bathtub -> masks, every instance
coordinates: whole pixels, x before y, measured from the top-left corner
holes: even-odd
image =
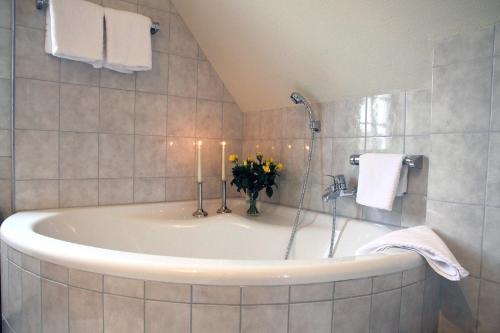
[[[332,222],[331,215],[306,211],[288,262],[283,259],[296,209],[270,204],[262,204],[260,217],[246,218],[244,200],[230,200],[233,214],[214,214],[220,202],[208,200],[204,205],[210,216],[202,219],[192,218],[195,202],[183,202],[49,210],[16,213],[3,222],[1,229],[1,246],[2,322],[5,328],[17,332],[159,332],[166,329],[170,332],[312,332],[407,332],[432,332],[436,329],[439,279],[414,252],[397,252],[355,257],[356,248],[398,227],[339,217],[336,228],[334,258],[328,258]]]

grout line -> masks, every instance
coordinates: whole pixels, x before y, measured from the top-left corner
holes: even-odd
[[[406,288],[402,286],[399,289],[399,298],[398,315],[398,321],[397,319],[398,325],[398,329],[401,330],[401,321],[402,310],[403,302],[402,304],[403,292],[403,288]],[[412,315],[414,315],[413,313]]]
[[[291,304],[291,287],[289,284],[288,289],[288,306],[287,323],[287,332],[290,333],[290,322]]]
[[[432,69],[438,69],[456,65],[462,65],[472,63],[483,60],[486,60],[495,55],[490,54],[490,55],[476,57],[469,59],[464,60],[460,60],[445,64],[437,65],[432,64]],[[494,35],[493,33],[493,37],[494,39]],[[494,53],[494,48],[493,51]]]
[[[57,150],[58,148],[57,157],[58,177],[60,180],[61,176],[61,130],[60,132],[61,124],[61,86],[59,83],[58,88],[58,94],[59,98],[58,103],[58,129],[57,133],[58,139],[58,145]],[[58,179],[57,188],[58,186],[58,207],[61,207],[61,183]],[[61,61],[58,62],[59,76],[59,82],[61,79]],[[68,293],[68,305],[69,303],[69,291]],[[68,324],[68,332],[69,330],[69,322]]]
[[[105,330],[105,311],[104,288],[104,274],[102,274],[101,277],[102,290],[101,294],[102,306],[102,319],[103,317],[102,324],[102,332],[106,331]]]
[[[483,212],[482,233],[480,242],[480,246],[481,252],[479,266],[479,286],[477,298],[476,323],[475,327],[476,331],[479,330],[479,319],[481,300],[482,279],[482,275],[484,260],[484,245],[485,231],[486,221],[487,207],[488,183],[490,155],[491,145],[492,147],[491,135],[492,134],[488,133],[488,143],[486,161],[485,183],[484,190]],[[491,66],[490,87],[490,107],[489,128],[491,132],[491,130],[493,115],[493,106],[494,84],[494,80],[495,66],[496,60],[494,56],[495,50],[495,43],[496,25],[493,28],[493,50]]]
[[[16,16],[16,0],[12,0],[11,3],[11,81],[11,106],[10,104],[11,121],[11,180],[10,178],[11,184],[11,213],[16,212],[16,204],[15,199],[16,189],[15,174],[16,176],[15,167],[15,160],[16,156],[15,151],[16,144],[15,135],[15,124],[16,116],[15,112],[16,102],[15,96],[16,90],[16,72],[15,68],[16,62]]]
[[[239,290],[240,297],[239,312],[239,332],[241,333],[242,331],[242,307],[243,309],[242,300],[242,293],[243,289],[240,285]]]
[[[160,93],[151,91],[147,91],[132,89],[125,89],[117,87],[101,86],[102,76],[102,71],[99,71],[99,82],[97,85],[81,83],[74,82],[56,81],[49,80],[32,77],[16,76],[16,80],[17,79],[50,83],[61,85],[75,86],[89,88],[95,88],[113,90],[125,92],[136,92],[141,94],[152,95],[170,96],[175,97],[186,99],[205,101],[210,102],[214,102],[222,104],[231,104],[238,105],[234,102],[226,102],[221,99],[216,99],[204,98],[196,96],[187,96],[168,93]]]
[[[194,331],[193,330],[193,286],[191,283],[190,288],[190,322],[190,332]]]
[[[335,282],[333,282],[333,287],[332,298],[331,303],[332,301],[331,321],[331,325],[330,329],[332,333],[334,333],[334,321],[335,307],[335,303],[336,303],[334,299],[335,289]]]
[[[136,202],[135,194],[136,178],[135,180],[136,158],[136,127],[137,115],[136,111],[137,99],[137,76],[134,72],[134,99],[133,114],[134,112],[133,120],[134,118],[133,124],[133,128],[132,132],[135,134],[133,134],[132,143],[132,203]]]
[[[146,317],[146,281],[144,280],[142,280],[143,290],[143,296],[142,300],[143,304],[143,332],[147,332],[146,322],[147,324]]]

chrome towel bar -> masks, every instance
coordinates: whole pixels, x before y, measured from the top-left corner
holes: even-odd
[[[49,0],[36,0],[36,7],[38,10],[42,10],[48,7],[49,5]],[[151,26],[150,31],[152,35],[157,33],[160,29],[160,23],[156,22],[152,22]]]
[[[422,169],[423,163],[423,155],[409,155],[404,157],[403,164],[406,165],[411,168]],[[359,165],[359,160],[360,154],[352,154],[349,159],[350,164],[353,165]]]

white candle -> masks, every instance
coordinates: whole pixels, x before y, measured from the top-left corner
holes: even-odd
[[[200,183],[202,182],[202,152],[201,148],[202,146],[202,142],[200,139],[197,143],[197,182]]]
[[[224,181],[226,180],[226,165],[225,150],[226,142],[223,141],[222,144],[222,163],[221,180]]]

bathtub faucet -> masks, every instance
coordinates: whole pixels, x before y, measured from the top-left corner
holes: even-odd
[[[344,175],[338,175],[334,176],[330,175],[326,175],[332,177],[333,181],[326,189],[324,194],[322,198],[324,202],[331,202],[339,197],[352,196],[356,196],[356,188],[349,190],[347,188],[345,177]]]

